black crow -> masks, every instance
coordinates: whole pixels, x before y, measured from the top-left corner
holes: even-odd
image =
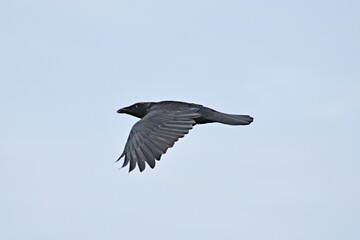
[[[132,128],[127,141],[123,152],[117,161],[125,156],[123,167],[127,166],[130,162],[129,172],[133,170],[137,164],[141,173],[145,168],[145,161],[151,168],[155,167],[156,160],[160,160],[161,156],[166,153],[167,149],[173,146],[178,139],[183,137],[197,124],[202,124],[216,122],[231,125],[249,125],[254,119],[247,115],[237,115],[222,113],[198,104],[189,103],[174,101],[163,101],[161,102],[141,102],[118,110],[117,113],[125,113],[136,117],[141,118]]]

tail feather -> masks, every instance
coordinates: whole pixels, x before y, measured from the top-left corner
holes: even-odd
[[[253,123],[253,119],[251,116],[247,115],[239,115],[229,114],[217,112],[217,113],[212,116],[212,117],[215,122],[219,122],[224,124],[233,125],[249,125],[252,121]]]

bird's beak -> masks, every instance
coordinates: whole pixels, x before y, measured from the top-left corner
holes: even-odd
[[[118,110],[117,109],[117,113],[126,113],[126,111],[127,113],[126,108],[122,108]]]

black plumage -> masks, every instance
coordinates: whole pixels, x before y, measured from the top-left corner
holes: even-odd
[[[143,102],[134,104],[130,106],[118,110],[117,113],[125,113],[136,117],[141,118],[132,128],[127,141],[123,152],[117,161],[125,157],[122,167],[129,165],[129,172],[133,170],[138,165],[140,171],[144,170],[147,163],[151,168],[155,168],[156,160],[160,160],[161,156],[166,153],[167,149],[172,147],[177,140],[183,137],[197,124],[202,124],[216,122],[231,125],[249,125],[254,119],[247,115],[238,115],[222,113],[198,104],[189,103],[174,101],[163,101],[161,102]]]

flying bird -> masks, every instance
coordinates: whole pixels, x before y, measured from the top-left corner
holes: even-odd
[[[198,104],[175,101],[164,101],[160,102],[140,102],[124,108],[119,109],[116,113],[125,113],[140,118],[134,125],[131,130],[123,151],[123,152],[116,162],[125,157],[122,167],[129,165],[129,173],[138,165],[141,172],[145,169],[146,163],[152,168],[155,168],[156,160],[160,160],[161,156],[166,153],[167,149],[172,147],[176,141],[183,137],[197,124],[203,124],[216,122],[229,125],[249,125],[254,119],[248,115],[238,115],[222,113],[207,107]]]

